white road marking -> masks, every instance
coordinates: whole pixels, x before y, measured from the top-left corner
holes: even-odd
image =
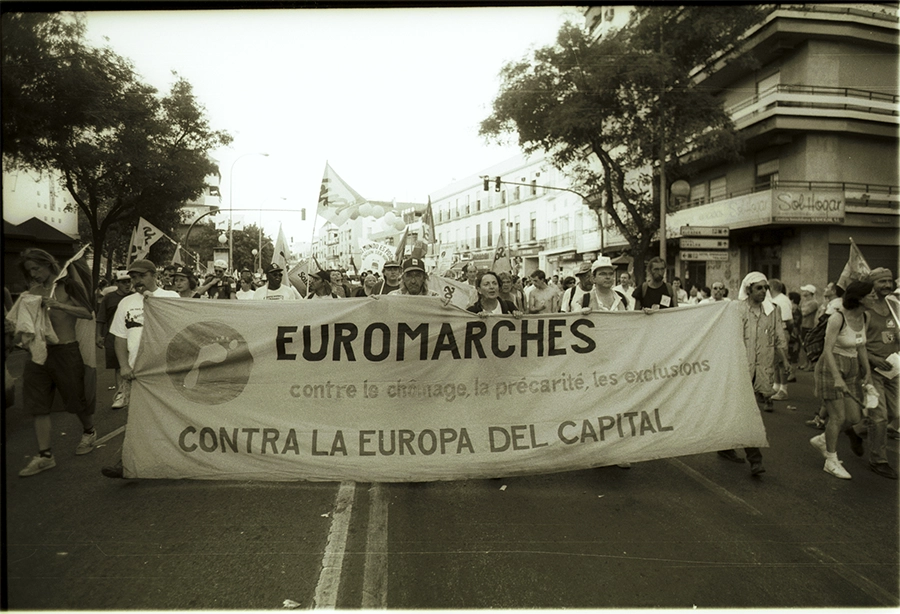
[[[668,457],[667,461],[724,500],[738,504],[752,515],[761,516],[761,512],[739,497],[707,478],[678,459]]]
[[[116,436],[125,432],[126,428],[124,425],[103,436],[98,438],[95,443],[95,446],[100,445],[108,441]]]
[[[820,563],[824,564],[835,573],[849,582],[880,603],[882,606],[893,607],[897,607],[897,600],[896,596],[883,589],[873,582],[842,563],[824,553],[816,547],[810,546],[803,549],[808,553],[815,557]]]
[[[362,599],[361,608],[365,610],[382,609],[387,609],[387,584],[388,550],[387,538],[388,524],[388,511],[386,491],[384,484],[376,483],[369,489],[369,519],[368,523]]]
[[[335,609],[339,590],[343,560],[345,553],[355,491],[355,482],[347,481],[341,483],[336,496],[332,521],[322,562],[322,568],[314,595],[313,608],[318,609]]]

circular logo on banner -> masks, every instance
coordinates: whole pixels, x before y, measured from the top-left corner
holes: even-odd
[[[176,390],[187,399],[193,402],[206,405],[216,405],[225,403],[239,396],[248,383],[253,363],[253,358],[246,341],[236,330],[220,322],[198,322],[188,326],[176,335],[168,345],[166,356],[168,374]]]

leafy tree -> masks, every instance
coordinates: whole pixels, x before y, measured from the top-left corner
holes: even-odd
[[[736,158],[740,153],[741,141],[715,92],[698,85],[695,77],[732,60],[732,52],[742,35],[765,14],[756,6],[701,6],[694,7],[646,6],[635,8],[627,25],[595,40],[584,30],[568,22],[560,29],[555,45],[534,50],[526,59],[506,64],[500,72],[501,86],[490,116],[481,123],[480,135],[497,139],[513,132],[526,153],[544,150],[557,168],[570,172],[578,186],[593,196],[589,205],[599,216],[604,210],[628,242],[638,278],[643,277],[645,259],[659,227],[659,193],[653,178],[661,160],[673,180],[685,173],[685,158]]]
[[[246,266],[253,271],[257,271],[257,257],[252,256],[252,250],[257,249],[260,240],[258,228],[254,223],[242,229],[233,230],[233,251],[235,266],[238,270]],[[189,239],[189,250],[198,253],[201,262],[204,266],[208,261],[213,260],[213,250],[223,247],[217,240],[223,231],[217,230],[213,221],[195,225]],[[274,245],[271,238],[263,233],[262,240],[262,267],[267,266],[272,260]]]
[[[180,220],[180,205],[201,194],[206,176],[216,170],[206,152],[232,142],[229,133],[212,130],[187,81],[178,77],[167,95],[160,97],[154,88],[141,82],[130,62],[108,48],[96,49],[85,42],[85,24],[78,15],[58,13],[7,13],[2,16],[2,131],[5,159],[14,166],[58,171],[89,229],[94,253],[94,280],[98,279],[102,255],[109,233],[125,237],[141,215],[171,235]]]

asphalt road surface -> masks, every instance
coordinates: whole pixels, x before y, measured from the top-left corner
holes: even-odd
[[[841,441],[838,452],[853,480],[840,480],[822,472],[822,458],[807,442],[819,432],[803,424],[817,408],[809,372],[789,387],[791,397],[763,416],[771,448],[763,449],[766,474],[751,479],[748,464],[736,464],[708,454],[553,475],[417,484],[204,482],[200,481],[109,480],[100,476],[100,467],[114,462],[123,439],[124,412],[110,411],[112,372],[101,371],[97,424],[102,443],[89,455],[73,456],[81,431],[74,416],[54,415],[56,468],[26,479],[16,475],[36,448],[29,418],[18,404],[5,408],[5,608],[49,610],[364,608],[368,609],[894,607],[900,605],[898,557],[898,482],[878,476]],[[14,377],[21,370],[21,352],[7,362]],[[897,441],[889,440],[890,462],[897,467]],[[717,399],[697,399],[713,409]]]

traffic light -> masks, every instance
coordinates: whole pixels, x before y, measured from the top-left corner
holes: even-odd
[[[303,208],[301,210],[301,221],[305,221],[306,219],[306,210],[307,209]]]
[[[485,191],[489,191],[489,186],[490,180],[488,176],[484,176],[483,179],[484,184],[483,185],[483,190]]]
[[[501,180],[500,176],[496,176],[495,179],[495,192],[500,192],[501,190]]]

